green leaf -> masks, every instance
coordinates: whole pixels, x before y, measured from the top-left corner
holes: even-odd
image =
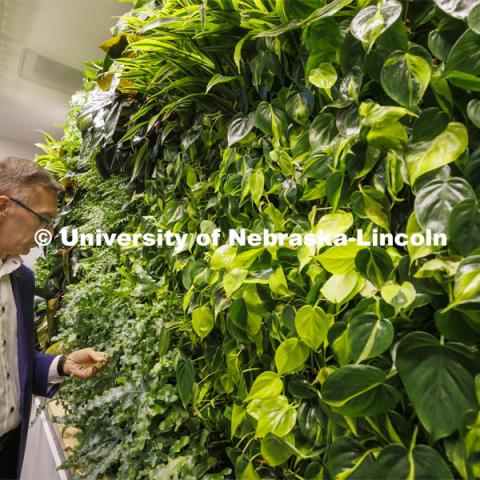
[[[353,317],[348,326],[348,338],[353,358],[356,363],[360,363],[368,359],[376,357],[380,355],[388,349],[392,343],[394,336],[394,330],[392,324],[388,319],[380,317],[376,313],[367,312]]]
[[[254,466],[253,465],[252,461],[248,461],[245,467],[238,475],[238,480],[261,480],[260,476],[257,473]]]
[[[237,340],[242,343],[248,343],[248,319],[247,310],[245,302],[242,297],[238,299],[233,301],[229,309],[226,324],[228,332]]]
[[[464,125],[457,122],[450,122],[445,130],[433,140],[409,144],[406,154],[406,162],[411,184],[414,185],[415,181],[422,175],[430,171],[441,167],[455,161],[465,150],[468,144],[468,134]]]
[[[395,389],[385,383],[386,375],[383,371],[373,366],[361,365],[347,365],[339,368],[327,377],[322,387],[322,397],[325,403],[340,414],[354,417],[365,416],[378,415],[387,411],[395,406],[399,399],[399,394]]]
[[[412,242],[408,242],[407,249],[412,261],[426,256],[434,252],[435,248],[427,244],[415,246]],[[413,234],[418,233],[424,233],[417,221],[416,217],[415,212],[412,212],[407,222],[406,234],[410,238]]]
[[[319,307],[314,307],[309,305],[305,305],[296,312],[295,321],[295,328],[301,340],[313,350],[317,351],[326,338],[328,329],[331,323],[325,312]]]
[[[470,120],[475,126],[475,127],[480,128],[480,101],[475,99],[471,99],[473,100],[470,100],[467,106],[467,113],[468,117]]]
[[[384,197],[380,200],[379,195],[377,195],[377,191],[373,189],[366,189],[361,192],[363,203],[363,207],[365,211],[365,215],[374,223],[383,228],[388,232],[390,231],[390,213],[384,201]]]
[[[301,125],[305,125],[308,121],[311,111],[314,106],[314,98],[312,94],[309,89],[304,88],[299,92],[293,94],[289,96],[286,102],[285,107],[286,112],[290,118]]]
[[[249,180],[249,190],[253,200],[255,204],[259,207],[261,198],[264,192],[264,173],[260,170],[255,170],[250,173]]]
[[[237,431],[244,419],[246,414],[246,410],[244,409],[239,405],[235,403],[234,403],[232,407],[231,422],[231,438],[232,438],[237,435]]]
[[[273,106],[264,100],[258,106],[255,112],[254,121],[255,127],[259,128],[264,134],[274,136],[277,140],[286,133],[288,122],[287,116],[283,110]]]
[[[334,211],[341,205],[345,202],[347,195],[346,186],[344,182],[345,180],[345,175],[340,171],[335,171],[328,177],[325,186],[325,191],[328,202],[331,204],[333,211]]]
[[[324,236],[329,238],[332,240],[342,234],[346,233],[353,224],[353,217],[351,212],[341,211],[340,210],[334,213],[321,216],[318,222],[315,226],[313,230],[315,234],[322,232]]]
[[[248,270],[241,269],[237,268],[233,268],[230,272],[226,273],[223,278],[223,286],[225,290],[227,297],[229,297],[241,286],[248,275]]]
[[[325,91],[329,98],[332,99],[331,93],[331,89],[335,84],[337,80],[337,73],[335,69],[332,64],[328,63],[322,63],[317,67],[310,71],[308,79],[310,83],[311,83],[320,89]]]
[[[392,259],[384,249],[380,247],[369,247],[371,248],[359,250],[355,258],[355,264],[357,271],[366,277],[375,287],[380,288],[387,280],[394,269]]]
[[[239,73],[241,73],[241,62],[242,50],[245,43],[253,36],[254,32],[250,31],[248,33],[239,40],[235,46],[233,57],[236,66]]]
[[[424,230],[429,229],[436,233],[445,233],[447,229],[449,217],[454,207],[465,199],[475,198],[475,194],[469,183],[459,177],[454,177],[445,179],[434,179],[421,187],[416,196],[414,206],[417,221]]]
[[[478,345],[480,342],[480,324],[477,312],[473,310],[464,312],[458,309],[451,309],[445,312],[439,311],[435,312],[435,325],[439,332],[447,339],[456,342],[461,342],[467,345]],[[474,318],[470,318],[469,313],[473,313]]]
[[[468,15],[468,25],[471,30],[478,34],[480,34],[480,1],[478,4],[471,9],[469,14]]]
[[[293,19],[287,23],[280,25],[268,30],[263,31],[255,35],[255,38],[270,37],[276,37],[282,34],[297,28],[304,27],[317,22],[324,18],[332,16],[339,11],[345,6],[351,3],[354,0],[333,0],[333,1],[317,9],[307,18],[303,20],[296,18]]]
[[[402,4],[396,0],[388,0],[375,5],[369,6],[359,11],[352,21],[350,29],[354,37],[361,41],[365,48],[369,51],[378,37],[397,21],[400,16],[402,11]]]
[[[217,85],[231,82],[235,80],[238,80],[242,77],[238,76],[226,76],[218,74],[214,74],[208,83],[206,88],[205,93],[209,93],[209,92],[213,87]]]
[[[268,281],[270,289],[272,292],[281,296],[285,296],[290,294],[285,276],[283,270],[281,266],[278,266],[274,271],[269,277]]]
[[[414,286],[410,282],[404,281],[401,285],[393,281],[388,281],[381,287],[381,296],[386,302],[394,307],[397,313],[401,310],[409,307],[414,302],[416,294]]]
[[[452,94],[447,80],[437,75],[432,75],[431,86],[433,92],[436,100],[441,109],[445,111],[450,117],[453,113],[454,104]]]
[[[361,277],[354,271],[351,271],[344,274],[337,275],[333,275],[328,279],[320,290],[323,296],[330,302],[337,304],[343,303],[361,289],[363,285]]]
[[[259,329],[260,329],[263,318],[268,312],[265,308],[263,302],[258,293],[256,285],[250,284],[245,287],[242,293],[242,297],[247,308],[247,329],[250,336],[252,338],[257,334]]]
[[[422,98],[430,82],[431,74],[430,65],[422,57],[398,51],[388,57],[383,65],[381,73],[381,84],[387,94],[394,100],[401,105],[411,110],[415,110],[418,104]]]
[[[376,462],[377,473],[378,477],[386,480],[409,479],[450,480],[454,478],[448,466],[438,452],[430,446],[424,445],[415,445],[411,451],[400,445],[389,445],[381,450]]]
[[[448,221],[448,237],[457,251],[462,255],[466,256],[480,245],[480,203],[476,197],[474,198],[466,199],[454,206],[450,213]]]
[[[242,140],[246,138],[251,131],[254,125],[254,114],[252,113],[245,115],[240,113],[234,116],[229,126],[228,131],[228,145],[229,147]]]
[[[364,247],[360,246],[354,241],[350,241],[347,245],[337,246],[330,247],[323,253],[315,257],[321,264],[324,269],[333,274],[344,274],[354,269],[355,265],[355,259],[357,255]]]
[[[452,48],[446,62],[445,72],[451,72],[456,71],[468,73],[476,76],[480,75],[480,35],[470,30],[466,30],[455,43]]]
[[[261,454],[269,466],[275,467],[280,465],[286,462],[294,453],[287,442],[280,438],[270,433],[261,439],[260,450]]]
[[[468,409],[477,409],[474,385],[474,376],[479,370],[478,359],[474,353],[461,344],[451,343],[441,345],[435,337],[424,332],[414,332],[405,336],[400,342],[397,349],[395,364],[416,414],[424,427],[430,435],[430,440],[434,442],[451,434],[459,428],[462,416]]]
[[[453,293],[454,301],[448,306],[447,311],[457,306],[471,308],[478,308],[480,303],[480,254],[465,258],[459,265],[455,277]]]
[[[214,251],[210,259],[210,267],[215,270],[230,268],[230,267],[236,256],[237,247],[228,245],[222,245]]]
[[[426,261],[415,273],[414,276],[416,278],[423,278],[436,277],[435,273],[440,273],[444,274],[449,277],[454,275],[458,267],[459,262],[450,261],[445,259],[438,258]]]
[[[320,113],[313,121],[309,130],[309,141],[313,151],[314,152],[324,151],[331,143],[337,133],[335,118],[332,114],[326,113]]]
[[[464,24],[455,19],[446,17],[442,19],[438,24],[435,29],[431,30],[428,36],[428,47],[429,49],[435,57],[442,61],[446,60],[451,49],[456,40],[464,31]]]
[[[271,433],[279,437],[284,437],[294,428],[296,421],[296,411],[294,407],[288,403],[287,397],[281,395],[274,398],[252,400],[247,407],[247,411],[257,422],[255,438],[262,438]]]
[[[367,140],[370,145],[381,148],[403,148],[408,141],[408,137],[406,129],[399,121],[403,116],[408,115],[415,116],[414,113],[402,107],[397,107],[381,106],[371,101],[366,101],[361,104],[359,108],[359,113],[361,120],[361,126],[367,130]]]
[[[283,384],[281,379],[277,373],[273,372],[265,371],[260,374],[255,380],[247,396],[243,401],[248,402],[254,399],[261,399],[274,398],[281,394],[283,390]]]
[[[345,322],[335,322],[330,328],[327,334],[328,343],[332,349],[339,361],[339,364],[342,365],[349,363],[352,358],[352,353],[350,348],[350,344],[348,340],[348,336],[347,325]]]
[[[328,451],[328,456],[327,465],[331,478],[341,480],[364,480],[381,478],[376,475],[375,457],[371,451],[367,450],[357,441],[347,436],[336,437]]]
[[[463,20],[467,18],[474,6],[479,4],[479,0],[434,0],[435,4],[441,9],[445,12],[453,17]]]
[[[476,92],[480,91],[480,77],[469,73],[453,70],[445,73],[444,76],[449,82],[451,84],[462,89],[467,90],[476,91]]]
[[[448,125],[449,117],[445,112],[435,107],[424,109],[418,118],[414,123],[412,135],[412,142],[416,143],[418,142],[431,140],[444,131]]]
[[[390,214],[387,201],[385,195],[372,187],[360,187],[360,191],[353,192],[351,199],[354,212],[362,218],[368,218],[377,225],[390,232]]]
[[[214,327],[215,321],[212,313],[209,307],[205,306],[195,308],[192,312],[192,326],[196,334],[202,339],[206,337],[210,333]]]
[[[385,158],[385,169],[387,189],[394,201],[401,201],[397,196],[401,191],[405,185],[406,173],[404,160],[402,155],[393,150],[389,150]]]
[[[289,338],[281,343],[275,352],[275,356],[274,358],[277,371],[279,375],[284,375],[301,369],[308,357],[310,351],[308,347],[297,338]]]
[[[312,399],[318,397],[318,392],[316,389],[312,389],[314,393],[310,402],[303,402],[298,410],[297,421],[300,430],[304,436],[318,444],[322,439],[322,435],[327,427],[327,421],[326,416],[321,407],[319,402]]]
[[[194,390],[193,390],[195,382],[194,377],[194,372],[192,363],[190,359],[184,359],[182,358],[177,362],[176,373],[177,390],[183,405],[185,407],[189,404],[192,399],[194,394]]]

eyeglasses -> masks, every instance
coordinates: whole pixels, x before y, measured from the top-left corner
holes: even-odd
[[[43,227],[43,228],[47,229],[52,228],[55,222],[55,218],[47,218],[42,215],[39,214],[23,203],[15,198],[9,197],[11,201],[15,202],[17,204],[37,217],[40,221]]]

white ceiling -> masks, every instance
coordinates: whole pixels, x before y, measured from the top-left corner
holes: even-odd
[[[112,17],[121,15],[131,8],[131,3],[119,3],[115,0],[0,0],[0,138],[31,144],[42,141],[42,135],[35,130],[43,130],[53,134],[56,138],[61,136],[61,129],[51,125],[63,123],[68,109],[68,102],[71,94],[57,89],[49,88],[19,77],[19,69],[24,48],[30,49],[42,55],[72,67],[83,70],[82,62],[92,59],[100,59],[105,55],[97,46],[111,36],[110,29],[118,20]]]

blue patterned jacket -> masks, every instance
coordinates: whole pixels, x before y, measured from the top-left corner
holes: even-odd
[[[35,351],[34,330],[34,273],[27,267],[23,265],[10,274],[11,282],[17,310],[17,318],[18,330],[17,334],[18,344],[18,362],[20,385],[20,413],[22,418],[20,447],[17,468],[17,477],[20,477],[24,456],[33,394],[51,398],[58,388],[58,385],[48,388],[48,376],[49,368],[55,356],[40,353]]]

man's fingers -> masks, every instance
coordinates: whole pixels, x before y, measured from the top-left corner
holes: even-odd
[[[105,360],[105,353],[101,352],[93,352],[92,357],[96,362],[100,362]]]

